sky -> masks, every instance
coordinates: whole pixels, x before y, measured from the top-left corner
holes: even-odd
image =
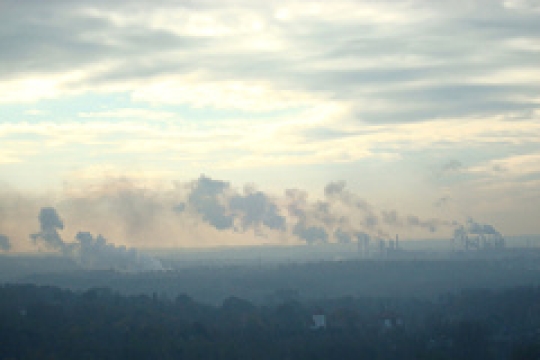
[[[540,233],[540,6],[537,0],[377,1],[185,0],[145,1],[1,0],[0,9],[0,251],[42,251],[44,245],[28,235],[40,232],[39,210],[53,208],[63,224],[60,230],[65,242],[75,241],[78,231],[102,235],[113,244],[146,248],[344,242],[368,235],[374,238],[450,238],[457,227],[480,223],[507,236]]]

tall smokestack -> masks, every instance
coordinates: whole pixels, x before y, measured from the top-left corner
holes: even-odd
[[[395,249],[398,250],[399,248],[399,238],[398,234],[396,234],[395,241]]]

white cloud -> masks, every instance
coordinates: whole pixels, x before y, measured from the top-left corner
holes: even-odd
[[[474,84],[475,79],[486,79],[481,83],[517,84],[536,84],[538,79],[531,55],[521,50],[537,42],[538,34],[528,27],[531,20],[527,14],[511,15],[494,3],[478,1],[459,7],[413,1],[406,2],[386,1],[375,3],[342,0],[335,2],[271,2],[267,5],[223,2],[200,5],[169,3],[156,6],[143,2],[109,4],[81,2],[77,4],[58,2],[41,10],[52,15],[38,24],[42,42],[25,42],[14,37],[9,40],[18,43],[21,54],[6,52],[5,69],[11,69],[0,87],[2,102],[32,101],[43,98],[56,98],[75,92],[124,92],[143,102],[187,103],[197,106],[210,106],[258,111],[295,106],[338,97],[350,103],[386,101],[395,107],[399,102],[387,86],[412,82],[438,84],[447,77],[459,84]],[[6,26],[28,30],[32,18],[21,9],[16,22],[6,22]],[[500,22],[496,31],[484,31],[490,24],[482,21],[479,8]],[[32,69],[26,69],[28,62],[15,61],[16,56],[32,57]],[[425,94],[412,91],[420,104],[432,99]],[[513,2],[512,7],[523,7],[525,2]],[[485,95],[478,91],[479,101]],[[516,90],[508,89],[509,96]]]
[[[137,108],[118,108],[118,109],[98,111],[88,112],[82,112],[77,115],[81,118],[88,118],[99,119],[103,118],[131,120],[135,119],[148,120],[166,120],[174,118],[178,116],[173,112],[161,111],[149,109]]]
[[[6,103],[27,102],[31,102],[46,98],[53,98],[60,95],[60,88],[61,80],[54,76],[47,76],[40,78],[35,77],[24,79],[17,79],[4,81],[0,87],[0,102]]]
[[[232,80],[218,81],[208,81],[189,78],[166,79],[153,81],[133,92],[133,99],[137,101],[143,101],[155,104],[189,104],[196,107],[210,106],[222,109],[239,109],[256,112],[273,110],[299,106],[315,103],[316,97],[308,93],[295,91],[274,89],[268,81],[236,81]]]
[[[517,178],[534,174],[540,176],[540,153],[531,153],[527,154],[524,154],[509,156],[502,158],[490,160],[487,163],[472,167],[468,170],[471,172],[500,178]]]
[[[506,8],[514,10],[525,11],[540,12],[540,4],[535,0],[505,0],[503,3]]]
[[[523,183],[528,192],[534,192],[538,143],[540,136],[540,74],[538,70],[539,31],[536,1],[504,1],[351,1],[315,2],[272,0],[264,3],[242,0],[180,2],[122,1],[10,1],[0,14],[0,106],[8,108],[11,124],[0,118],[0,163],[3,169],[50,169],[49,177],[78,173],[81,178],[131,172],[132,167],[151,173],[152,178],[169,177],[166,167],[196,174],[203,169],[265,170],[288,166],[296,172],[300,165],[356,163],[371,159],[392,165],[406,159],[408,172],[421,167],[431,155],[463,161],[471,178],[448,186],[458,188],[465,183],[483,194],[482,189],[495,189],[485,197],[493,200],[497,183],[517,189]],[[113,96],[124,100],[96,109],[75,108],[69,101],[78,95],[88,98]],[[10,108],[47,109],[46,114],[22,109],[25,122]],[[482,160],[461,158],[467,153],[482,154]],[[468,196],[472,190],[462,189]]]
[[[234,122],[225,122],[216,127],[194,126],[189,120],[168,123],[136,120],[113,122],[102,121],[57,123],[49,122],[32,124],[28,123],[0,124],[0,138],[4,138],[4,153],[14,154],[18,151],[20,160],[31,154],[59,149],[88,153],[88,146],[93,154],[121,154],[127,159],[143,155],[160,156],[178,161],[203,162],[222,168],[238,167],[247,168],[274,165],[286,165],[349,162],[371,157],[395,158],[404,152],[431,149],[448,149],[463,146],[481,147],[493,144],[535,145],[540,137],[540,122],[538,118],[510,121],[505,118],[473,118],[461,121],[444,119],[423,123],[384,125],[365,125],[349,121],[343,108],[337,104],[333,107],[321,107],[316,111],[309,110],[290,116],[282,116],[275,122],[254,122],[249,119],[239,119]],[[14,142],[19,136],[39,136],[39,141]],[[510,161],[500,165],[509,166]]]
[[[23,161],[22,160],[19,154],[18,154],[14,151],[8,151],[4,150],[0,152],[0,165],[6,164],[10,164],[15,163]]]
[[[29,109],[24,112],[25,114],[33,116],[39,116],[46,115],[47,113],[47,111],[38,109]]]

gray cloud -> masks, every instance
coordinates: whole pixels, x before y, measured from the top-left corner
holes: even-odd
[[[347,19],[353,13],[311,15],[305,14],[289,22],[275,19],[277,9],[291,4],[279,1],[267,4],[232,1],[208,1],[201,4],[171,2],[121,1],[112,4],[100,1],[8,1],[2,3],[0,47],[7,50],[0,54],[1,76],[4,80],[33,73],[50,73],[77,70],[96,64],[107,64],[99,72],[66,85],[76,88],[118,84],[128,84],[161,76],[180,74],[200,74],[210,81],[231,80],[266,81],[276,89],[293,89],[344,101],[352,105],[360,98],[367,104],[390,100],[394,104],[383,112],[358,106],[353,113],[355,119],[370,123],[412,122],[452,116],[498,113],[537,107],[534,98],[540,89],[536,77],[528,81],[511,77],[490,83],[487,79],[505,71],[537,67],[538,49],[512,45],[512,41],[539,38],[538,13],[503,6],[501,1],[469,1],[465,10],[438,2],[411,1],[406,4],[396,1],[379,1],[380,13],[391,12],[404,15],[405,20],[378,23],[376,17],[362,21]],[[263,49],[248,45],[245,39],[258,34],[251,29],[215,37],[175,32],[157,21],[151,24],[148,20],[155,11],[180,18],[170,18],[180,24],[186,21],[180,14],[204,15],[224,26],[236,27],[242,15],[258,17],[264,26],[262,32],[284,48]],[[417,105],[413,110],[403,107],[412,103]],[[341,136],[338,131],[322,135]]]

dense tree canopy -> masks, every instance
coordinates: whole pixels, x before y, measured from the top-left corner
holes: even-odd
[[[500,291],[476,290],[442,296],[436,301],[389,298],[352,298],[328,299],[302,303],[291,299],[274,306],[257,306],[243,299],[231,297],[223,301],[222,306],[210,306],[196,302],[182,293],[173,300],[154,295],[123,296],[107,288],[94,288],[80,293],[58,288],[30,285],[3,285],[0,289],[0,359],[293,359],[507,359],[537,359],[540,355],[540,288],[526,287]],[[327,321],[327,328],[312,330],[313,314],[324,314]]]

